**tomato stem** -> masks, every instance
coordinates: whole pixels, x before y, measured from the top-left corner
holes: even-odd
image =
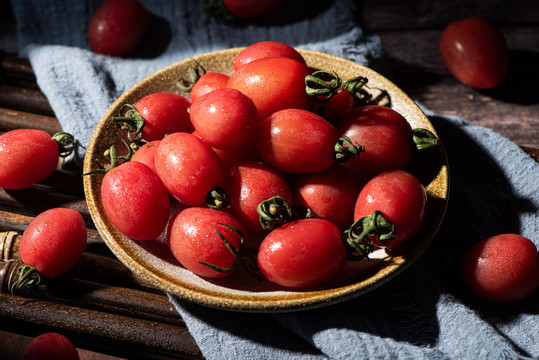
[[[114,116],[111,117],[111,121],[119,126],[123,130],[127,131],[129,141],[136,141],[141,140],[142,135],[142,131],[145,125],[145,120],[136,109],[133,105],[129,104],[124,104],[120,110],[120,115]],[[127,111],[132,113],[129,115],[121,115],[123,113]]]
[[[335,148],[335,160],[340,163],[345,162],[351,159],[358,158],[360,157],[360,153],[365,151],[364,146],[357,143],[354,144],[349,138],[345,137],[341,137],[335,145],[334,150]]]
[[[416,128],[412,130],[412,140],[415,145],[416,149],[421,151],[427,149],[439,148],[440,144],[439,143],[439,139],[430,131],[426,129],[422,128]]]
[[[395,239],[396,228],[394,224],[386,218],[383,215],[380,210],[376,210],[370,215],[361,217],[352,224],[349,229],[345,230],[342,237],[352,250],[359,254],[348,253],[351,260],[359,260],[364,258],[368,258],[368,254],[380,246],[373,244],[372,237],[376,236],[376,239],[382,244],[387,247],[386,242]]]
[[[259,215],[260,223],[264,230],[272,230],[289,221],[293,218],[293,212],[291,207],[287,200],[280,196],[275,196],[270,198],[259,203],[257,207],[257,211]]]
[[[221,209],[226,208],[229,204],[228,199],[226,193],[224,189],[220,187],[216,187],[208,192],[207,196],[205,198],[205,202],[207,206],[213,209]]]
[[[305,90],[308,96],[315,102],[323,103],[328,101],[335,95],[343,91],[342,82],[341,78],[335,73],[322,70],[318,70],[305,77]]]
[[[37,286],[41,283],[41,277],[36,268],[28,265],[23,265],[19,267],[19,275],[17,280],[10,286],[10,292],[13,296],[15,289],[29,288]]]
[[[195,59],[191,59],[195,64],[195,66],[188,69],[188,74],[189,80],[181,78],[176,83],[180,90],[188,92],[191,91],[194,85],[202,76],[202,75],[206,74],[206,69],[199,63]]]
[[[59,156],[64,158],[72,154],[76,146],[77,142],[74,137],[70,134],[65,132],[56,132],[52,137],[53,140],[57,142],[59,149]]]

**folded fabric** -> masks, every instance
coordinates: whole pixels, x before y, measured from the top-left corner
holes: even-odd
[[[488,303],[471,296],[458,281],[456,268],[464,251],[479,240],[503,232],[519,233],[539,244],[539,165],[512,142],[488,129],[470,125],[462,118],[437,115],[424,108],[442,140],[449,158],[451,186],[448,211],[440,231],[427,251],[414,265],[392,281],[372,292],[346,302],[318,309],[286,313],[241,313],[209,308],[186,302],[171,295],[171,299],[207,359],[524,359],[539,358],[539,334],[538,293],[520,303],[505,305]],[[81,144],[77,157],[79,163],[83,159],[85,148],[98,121],[117,97],[144,77],[174,62],[208,51],[246,45],[263,40],[276,40],[298,47],[326,52],[352,60],[389,75],[380,40],[375,36],[366,36],[355,22],[355,9],[353,0],[319,1],[297,0],[286,1],[282,10],[257,23],[210,18],[202,11],[202,2],[154,0],[141,1],[153,16],[148,40],[134,56],[126,59],[97,55],[90,50],[86,33],[89,19],[102,1],[54,0],[13,0],[12,5],[16,16],[21,53],[30,59],[40,87],[48,99],[64,130],[73,134]]]

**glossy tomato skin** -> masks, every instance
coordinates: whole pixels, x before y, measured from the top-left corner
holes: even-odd
[[[261,122],[258,128],[256,136],[257,140],[256,147],[262,159],[275,168],[283,172],[296,174],[314,172],[325,170],[335,163],[335,146],[339,137],[335,128],[327,121],[321,117],[309,111],[300,109],[284,109],[276,112]]]
[[[140,162],[148,166],[155,172],[155,165],[154,160],[156,151],[161,141],[162,140],[155,140],[144,144],[136,151],[130,160]]]
[[[367,182],[360,192],[356,201],[354,212],[354,221],[364,216],[370,215],[376,210],[380,210],[384,217],[393,223],[396,227],[395,239],[387,241],[387,247],[394,248],[404,244],[417,233],[423,222],[426,214],[427,198],[426,191],[415,176],[407,172],[400,170],[394,170],[382,173],[374,177]],[[382,245],[375,241],[375,245]]]
[[[204,143],[200,138],[190,133],[177,132],[166,136],[161,142],[158,148],[154,159],[155,163],[156,171],[169,193],[185,205],[202,205],[208,192],[217,186],[223,175],[224,170],[221,160],[208,144]]]
[[[76,348],[70,339],[58,333],[44,333],[31,340],[26,346],[21,356],[20,360],[79,360],[80,358]]]
[[[450,73],[461,82],[473,88],[486,89],[494,87],[500,83],[506,75],[509,65],[509,53],[506,41],[500,29],[491,22],[485,19],[477,17],[472,17],[450,23],[442,34],[439,46],[441,56]]]
[[[241,18],[250,18],[261,15],[269,13],[277,9],[281,4],[285,0],[223,0],[226,7],[230,14],[236,17]]]
[[[257,211],[257,208],[261,201],[267,200],[275,196],[279,196],[283,198],[292,206],[292,194],[288,183],[282,174],[270,166],[262,162],[254,161],[248,161],[236,165],[230,168],[225,177],[222,186],[226,193],[229,204],[229,211],[237,217],[246,227],[251,232],[259,232],[263,231]]]
[[[281,42],[273,41],[261,41],[248,46],[243,50],[234,58],[233,63],[234,70],[238,70],[242,66],[255,60],[271,57],[284,57],[293,59],[305,65],[306,65],[306,61],[300,53],[290,45]]]
[[[190,113],[191,121],[199,136],[209,145],[216,148],[226,150],[230,150],[248,146],[254,142],[254,135],[259,122],[258,110],[251,99],[238,90],[229,88],[221,88],[208,93],[199,98],[191,104]]]
[[[311,218],[292,221],[281,226],[269,233],[262,242],[259,249],[257,262],[261,271],[268,280],[285,287],[296,288],[316,287],[324,285],[338,276],[343,270],[346,260],[346,252],[338,228],[328,220]]]
[[[229,213],[205,207],[195,207],[186,208],[171,218],[167,232],[168,245],[176,259],[187,269],[200,276],[212,278],[218,278],[226,276],[231,272],[219,272],[199,262],[205,262],[223,268],[229,268],[234,265],[236,258],[227,248],[217,232],[218,231],[229,241],[237,251],[240,246],[241,238],[239,234],[221,224],[231,226],[238,230],[247,238],[247,233],[242,223]]]
[[[27,129],[12,130],[0,135],[0,187],[10,190],[18,190],[28,188],[42,181],[54,171],[58,163],[59,155],[59,149],[57,144],[48,133],[41,130]]]
[[[535,244],[530,240],[518,234],[501,234],[483,240],[470,248],[461,259],[460,276],[464,284],[477,296],[488,301],[504,303],[515,302],[528,297],[539,288],[539,258]]]
[[[256,149],[254,142],[246,146],[234,149],[226,150],[211,147],[220,159],[223,165],[223,169],[226,170],[237,164],[248,161],[260,161],[261,159]],[[204,141],[200,136],[196,130],[191,133],[200,138]]]
[[[112,223],[121,233],[135,240],[147,241],[157,238],[164,230],[168,221],[170,213],[170,203],[169,196],[163,184],[155,172],[145,164],[135,161],[128,161],[108,171],[104,176],[101,187],[101,199],[105,212]]]
[[[193,104],[199,97],[217,89],[224,88],[228,82],[230,76],[220,73],[213,72],[209,72],[202,75],[195,83],[192,88],[190,92],[190,100]]]
[[[145,124],[142,133],[142,138],[147,141],[159,140],[168,134],[176,132],[189,132],[193,131],[188,109],[191,104],[189,100],[182,96],[177,94],[166,92],[159,92],[150,94],[140,99],[134,106],[139,113],[145,120]]]
[[[80,213],[74,210],[65,208],[54,208],[41,213],[33,219],[24,232],[20,244],[20,255],[23,262],[28,265],[35,267],[42,277],[47,278],[53,278],[61,275],[67,272],[79,261],[86,246],[87,237],[86,226]]]
[[[339,229],[343,230],[351,226],[353,222],[353,216],[356,200],[361,189],[366,182],[366,179],[354,177],[348,169],[340,164],[336,164],[328,169],[319,172],[299,175],[294,179],[292,187],[293,197],[293,201],[295,205],[300,205],[311,210],[316,217],[326,219],[334,223]]]
[[[128,56],[137,47],[144,37],[147,32],[149,27],[150,17],[146,9],[137,0],[106,0],[95,12],[90,22],[88,30],[88,37],[90,45],[94,52],[101,54],[121,57]]]
[[[348,160],[345,165],[354,171],[362,173],[370,177],[385,171],[398,169],[403,170],[409,165],[413,154],[412,141],[412,128],[406,119],[396,111],[386,107],[375,105],[370,106],[361,106],[342,116],[335,126],[340,137],[347,137],[352,141],[364,146],[365,151],[360,154],[359,158]]]
[[[258,109],[259,115],[261,121],[276,111],[291,108],[307,109],[311,102],[305,91],[305,78],[310,72],[307,66],[295,60],[288,58],[263,58],[251,62],[243,66],[233,73],[228,82],[227,86],[239,90],[252,99]]]

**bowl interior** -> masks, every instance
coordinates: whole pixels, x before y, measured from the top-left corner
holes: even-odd
[[[423,182],[428,194],[428,208],[426,220],[420,231],[403,250],[388,256],[383,250],[373,254],[372,259],[348,263],[344,276],[329,288],[302,290],[286,289],[265,281],[259,282],[243,271],[239,271],[223,279],[215,280],[201,278],[182,267],[169,252],[164,234],[156,240],[147,242],[134,241],[121,234],[109,221],[101,203],[100,188],[103,175],[84,176],[84,188],[89,210],[99,233],[113,253],[140,278],[152,286],[184,299],[208,306],[245,311],[286,311],[318,307],[344,300],[363,294],[393,278],[414,262],[430,244],[443,218],[447,204],[448,192],[448,170],[446,157],[443,151],[430,154],[421,159],[415,159],[410,170]],[[204,54],[171,65],[142,80],[117,99],[99,122],[91,138],[87,151],[84,164],[84,173],[95,170],[97,162],[104,163],[103,152],[113,144],[120,144],[121,137],[116,126],[109,121],[110,117],[119,113],[122,106],[127,103],[132,104],[144,96],[155,92],[166,91],[178,93],[188,97],[189,93],[183,93],[176,85],[177,80],[186,77],[195,60],[210,72],[233,73],[232,60],[243,48],[234,48]],[[306,50],[300,50],[311,68],[336,72],[343,79],[359,76],[368,77],[368,98],[370,102],[389,106],[403,115],[413,128],[423,127],[437,134],[426,116],[408,96],[391,82],[371,69],[332,55]]]

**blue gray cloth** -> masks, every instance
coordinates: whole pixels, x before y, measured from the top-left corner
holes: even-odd
[[[371,292],[346,302],[318,309],[278,314],[240,313],[204,307],[169,296],[207,359],[472,359],[539,359],[539,292],[516,304],[494,304],[477,299],[464,289],[456,274],[460,257],[473,243],[499,233],[520,233],[539,245],[539,164],[509,140],[486,128],[471,125],[459,117],[437,115],[424,108],[446,147],[451,173],[451,187],[448,211],[440,230],[430,247],[414,265],[389,283]],[[321,1],[291,0],[285,2],[285,9],[257,23],[208,17],[202,10],[202,1],[141,1],[152,14],[151,40],[132,57],[123,59],[97,55],[90,50],[86,33],[89,20],[101,1],[79,0],[11,0],[17,20],[21,55],[30,58],[40,87],[47,97],[63,128],[74,135],[82,143],[77,158],[82,159],[85,147],[96,124],[116,98],[144,77],[174,62],[208,51],[246,45],[263,40],[282,41],[294,46],[331,53],[370,67],[390,77],[381,43],[376,36],[366,36],[354,20],[356,10],[352,0]]]

